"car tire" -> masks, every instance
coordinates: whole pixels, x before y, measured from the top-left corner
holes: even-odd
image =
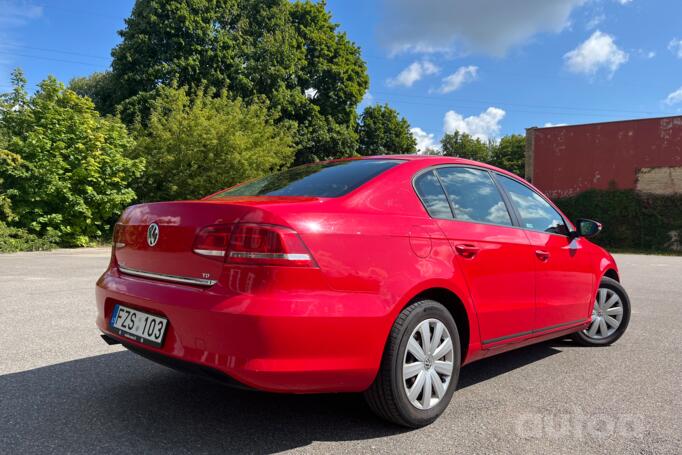
[[[603,277],[600,283],[599,289],[595,298],[592,321],[586,329],[572,335],[573,340],[579,344],[585,346],[606,346],[611,344],[618,340],[624,333],[630,321],[631,309],[630,301],[627,293],[621,284],[617,281],[608,277]],[[614,328],[605,322],[602,325],[608,329],[606,333],[598,326],[600,322],[599,318],[604,318],[610,316],[620,316],[619,325]],[[609,307],[608,304],[612,298],[616,299],[614,303]],[[590,335],[593,331],[594,335]]]
[[[422,300],[411,304],[402,311],[395,321],[388,338],[378,373],[372,385],[363,395],[372,411],[382,418],[402,426],[413,428],[423,427],[435,421],[447,407],[456,388],[458,379],[461,359],[461,350],[457,326],[450,312],[441,303],[431,300]],[[422,348],[423,361],[413,355],[418,352],[418,348]],[[425,343],[422,333],[427,333],[430,339]],[[448,339],[452,350],[444,354],[448,348]],[[415,395],[413,395],[421,386],[421,394]],[[428,352],[423,349],[424,345],[429,346]],[[449,377],[446,371],[451,367]],[[434,381],[440,380],[440,386]]]

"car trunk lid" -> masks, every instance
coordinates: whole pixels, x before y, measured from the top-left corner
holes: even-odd
[[[224,257],[200,255],[194,252],[197,235],[209,226],[228,226],[238,223],[286,224],[280,218],[266,208],[279,204],[297,204],[319,201],[319,198],[292,197],[240,197],[217,201],[211,200],[166,202],[143,204],[130,207],[125,211],[116,227],[114,253],[120,271],[126,274],[152,279],[207,286],[217,283],[224,266]]]
[[[198,232],[206,226],[231,224],[248,217],[253,213],[254,208],[244,205],[208,202],[202,201],[182,201],[145,204],[137,205],[127,209],[118,223],[114,250],[119,269],[124,273],[153,279],[208,286],[216,283],[224,267],[221,258],[204,257],[193,252],[193,246]]]

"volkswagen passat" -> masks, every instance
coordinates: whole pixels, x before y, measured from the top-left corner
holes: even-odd
[[[116,225],[110,265],[97,284],[97,323],[107,342],[118,343],[152,360],[259,390],[296,393],[363,392],[371,408],[379,415],[401,425],[419,427],[434,421],[451,401],[461,365],[511,349],[570,334],[579,343],[598,347],[618,340],[628,325],[631,307],[611,254],[587,240],[602,228],[592,220],[569,221],[543,194],[517,176],[487,165],[455,158],[393,156],[333,161],[298,167],[226,189],[200,200],[143,204],[127,208]]]

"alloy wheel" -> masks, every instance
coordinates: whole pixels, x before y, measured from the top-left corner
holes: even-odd
[[[594,339],[603,339],[612,335],[618,329],[622,322],[624,313],[623,304],[619,295],[614,290],[604,287],[599,288],[594,304],[591,323],[588,328],[583,331],[584,336]]]
[[[410,336],[405,353],[402,372],[404,389],[411,404],[418,409],[426,410],[435,406],[446,393],[450,384],[454,365],[454,354],[451,336],[445,324],[437,319],[428,319],[419,323]]]

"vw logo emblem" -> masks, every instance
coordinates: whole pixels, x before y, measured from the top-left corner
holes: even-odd
[[[155,223],[153,223],[149,225],[147,232],[147,242],[150,247],[153,247],[158,242],[159,238],[159,226]]]

